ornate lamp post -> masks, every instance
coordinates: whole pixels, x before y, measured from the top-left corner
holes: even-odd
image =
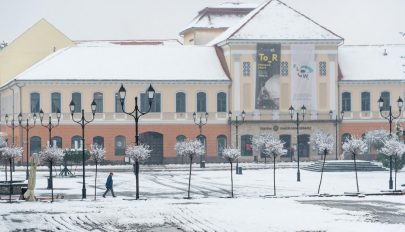
[[[59,109],[58,108],[56,113],[57,117],[57,124],[52,123],[52,117],[49,113],[48,124],[43,124],[43,121],[44,113],[42,109],[41,108],[39,114],[40,118],[41,126],[42,126],[48,129],[49,135],[49,139],[48,143],[50,148],[52,145],[52,140],[51,142],[52,134],[52,130],[58,126],[59,126],[61,115],[61,113]],[[48,180],[48,189],[52,189],[53,191],[53,187],[52,176],[50,176]],[[51,170],[52,169],[52,165],[50,165]],[[50,174],[52,173],[51,171]]]
[[[387,110],[383,108],[385,103],[381,95],[378,101],[378,104],[381,117],[388,120],[389,124],[390,135],[391,137],[392,129],[392,124],[393,120],[400,118],[402,110],[403,105],[403,101],[401,97],[398,98],[397,103],[398,108],[398,112],[397,114],[393,114],[391,104],[388,102],[386,103],[391,105],[389,105],[389,109],[387,112]],[[392,156],[390,156],[390,172],[389,185],[389,189],[393,189],[392,170]]]
[[[335,116],[335,119],[333,119],[333,112],[331,109],[329,112],[330,119],[333,120],[334,120],[335,130],[336,134],[335,135],[335,150],[336,160],[338,160],[338,128],[338,123],[343,121],[344,116],[344,112],[343,109],[340,113],[340,119],[337,113]]]
[[[34,112],[33,118],[33,123],[31,126],[29,123],[30,116],[27,117],[25,125],[23,125],[23,121],[21,112],[18,116],[18,118],[19,126],[24,129],[25,129],[26,133],[26,180],[28,180],[29,174],[28,164],[29,158],[29,130],[35,127],[37,116]]]
[[[8,119],[9,117],[7,113],[5,116],[5,118],[6,126],[12,129],[12,145],[14,145],[15,129],[15,128],[19,126],[15,124],[14,115],[14,113],[12,119],[10,123],[10,125],[8,125]],[[12,165],[10,165],[10,170],[15,171],[14,158],[12,161]]]
[[[235,117],[235,121],[232,121],[232,113],[230,110],[228,113],[229,124],[232,126],[233,124],[235,127],[235,134],[236,142],[235,144],[237,149],[239,149],[238,140],[239,137],[238,132],[238,127],[244,123],[245,121],[245,111],[243,110],[241,114],[242,120],[240,121],[238,116],[240,115],[236,114]],[[238,160],[237,158],[236,169],[236,174],[239,174],[238,165]]]
[[[57,124],[52,123],[52,117],[49,113],[48,124],[43,124],[43,120],[44,114],[43,110],[41,109],[39,113],[41,125],[44,127],[48,129],[49,135],[49,146],[52,146],[51,136],[52,132],[52,129],[57,128],[55,127],[59,126],[61,115],[61,113],[59,109],[58,108],[56,113],[57,119]]]
[[[71,115],[73,122],[77,123],[81,125],[82,131],[82,168],[83,176],[82,195],[82,199],[86,198],[85,176],[85,138],[84,136],[85,126],[94,120],[94,118],[96,110],[96,104],[94,100],[92,101],[91,106],[92,116],[91,120],[86,120],[85,118],[84,109],[81,109],[81,117],[78,121],[74,119],[75,108],[75,104],[72,99],[69,105],[69,107]]]
[[[10,120],[10,124],[9,126],[8,121],[9,117],[7,113],[5,116],[5,118],[6,126],[12,129],[12,145],[14,145],[14,139],[15,135],[14,131],[16,127],[17,127],[19,126],[15,124],[14,114],[13,116],[11,122]]]
[[[138,103],[138,99],[139,98],[135,97],[135,106],[133,111],[129,112],[126,111],[124,106],[126,94],[126,90],[122,84],[119,90],[120,101],[122,109],[124,113],[133,117],[135,121],[135,144],[139,146],[139,139],[138,128],[139,118],[144,115],[148,113],[151,109],[152,103],[154,99],[155,93],[155,91],[151,84],[147,90],[146,89],[146,94],[148,98],[149,107],[147,111],[143,112],[139,109]],[[139,162],[136,158],[134,166],[136,178],[136,198],[138,201],[139,197]]]
[[[296,117],[297,135],[297,162],[298,160],[297,167],[297,180],[299,183],[301,179],[300,176],[300,168],[299,164],[300,160],[300,151],[299,146],[300,148],[299,137],[299,126],[300,122],[299,117],[299,111],[295,111],[295,109],[291,106],[290,105],[289,111],[291,119],[292,121],[295,113],[296,113]],[[301,108],[302,120],[304,120],[304,118],[306,111],[306,107],[303,105]]]
[[[209,116],[208,112],[205,112],[205,118],[203,121],[203,117],[201,113],[197,120],[197,117],[196,112],[193,113],[194,124],[198,126],[199,128],[199,138],[202,139],[202,127],[207,124],[208,120],[208,116]],[[201,154],[200,159],[200,168],[206,167],[204,166],[203,165],[203,159]],[[205,148],[206,147],[205,145],[207,144],[204,144]],[[204,153],[206,154],[206,150]],[[206,143],[206,141],[203,142]],[[201,140],[200,142],[202,142]]]

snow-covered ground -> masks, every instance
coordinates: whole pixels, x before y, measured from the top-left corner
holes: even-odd
[[[89,167],[86,176],[87,199],[81,200],[82,177],[54,178],[55,194],[64,194],[65,199],[57,199],[54,203],[40,202],[21,202],[10,204],[2,200],[0,206],[0,231],[55,231],[269,231],[405,231],[405,196],[367,196],[363,198],[343,196],[329,197],[315,197],[319,182],[320,173],[301,170],[301,182],[296,182],[296,168],[285,168],[276,170],[277,182],[277,198],[271,197],[273,190],[273,172],[271,164],[267,164],[268,169],[258,169],[244,170],[243,175],[234,175],[234,191],[236,198],[227,198],[230,194],[230,176],[229,165],[220,165],[224,170],[201,169],[194,165],[191,186],[191,200],[183,199],[187,194],[188,173],[185,165],[179,167],[183,170],[174,172],[172,168],[140,172],[140,193],[142,200],[135,201],[135,177],[131,171],[119,172],[121,168],[103,168],[98,176],[97,191],[98,197],[94,202],[94,172]],[[324,173],[321,193],[338,194],[356,191],[355,174],[350,172],[336,173]],[[358,172],[360,191],[367,193],[377,193],[388,188],[389,172]],[[118,197],[113,198],[109,194],[106,199],[101,197],[109,170],[114,171],[114,189]],[[44,197],[50,195],[50,190],[46,190],[46,172],[38,172],[36,194]],[[400,185],[405,184],[405,172],[398,172],[397,189],[405,189]],[[18,169],[13,179],[23,179],[26,174]],[[141,166],[141,171],[149,168]],[[0,179],[5,179],[2,172]]]

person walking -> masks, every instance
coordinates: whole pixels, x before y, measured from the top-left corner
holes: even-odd
[[[103,195],[104,199],[105,197],[108,192],[108,191],[112,191],[111,192],[114,198],[115,197],[116,197],[113,190],[113,180],[112,178],[113,174],[111,171],[107,179],[106,185],[105,185],[107,190],[105,192]]]

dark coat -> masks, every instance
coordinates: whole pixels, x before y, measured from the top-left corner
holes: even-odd
[[[111,175],[109,175],[107,179],[106,186],[107,189],[112,189],[113,187],[113,180]]]

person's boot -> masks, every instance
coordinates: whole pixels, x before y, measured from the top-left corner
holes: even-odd
[[[102,197],[105,198],[105,194],[103,194]]]

